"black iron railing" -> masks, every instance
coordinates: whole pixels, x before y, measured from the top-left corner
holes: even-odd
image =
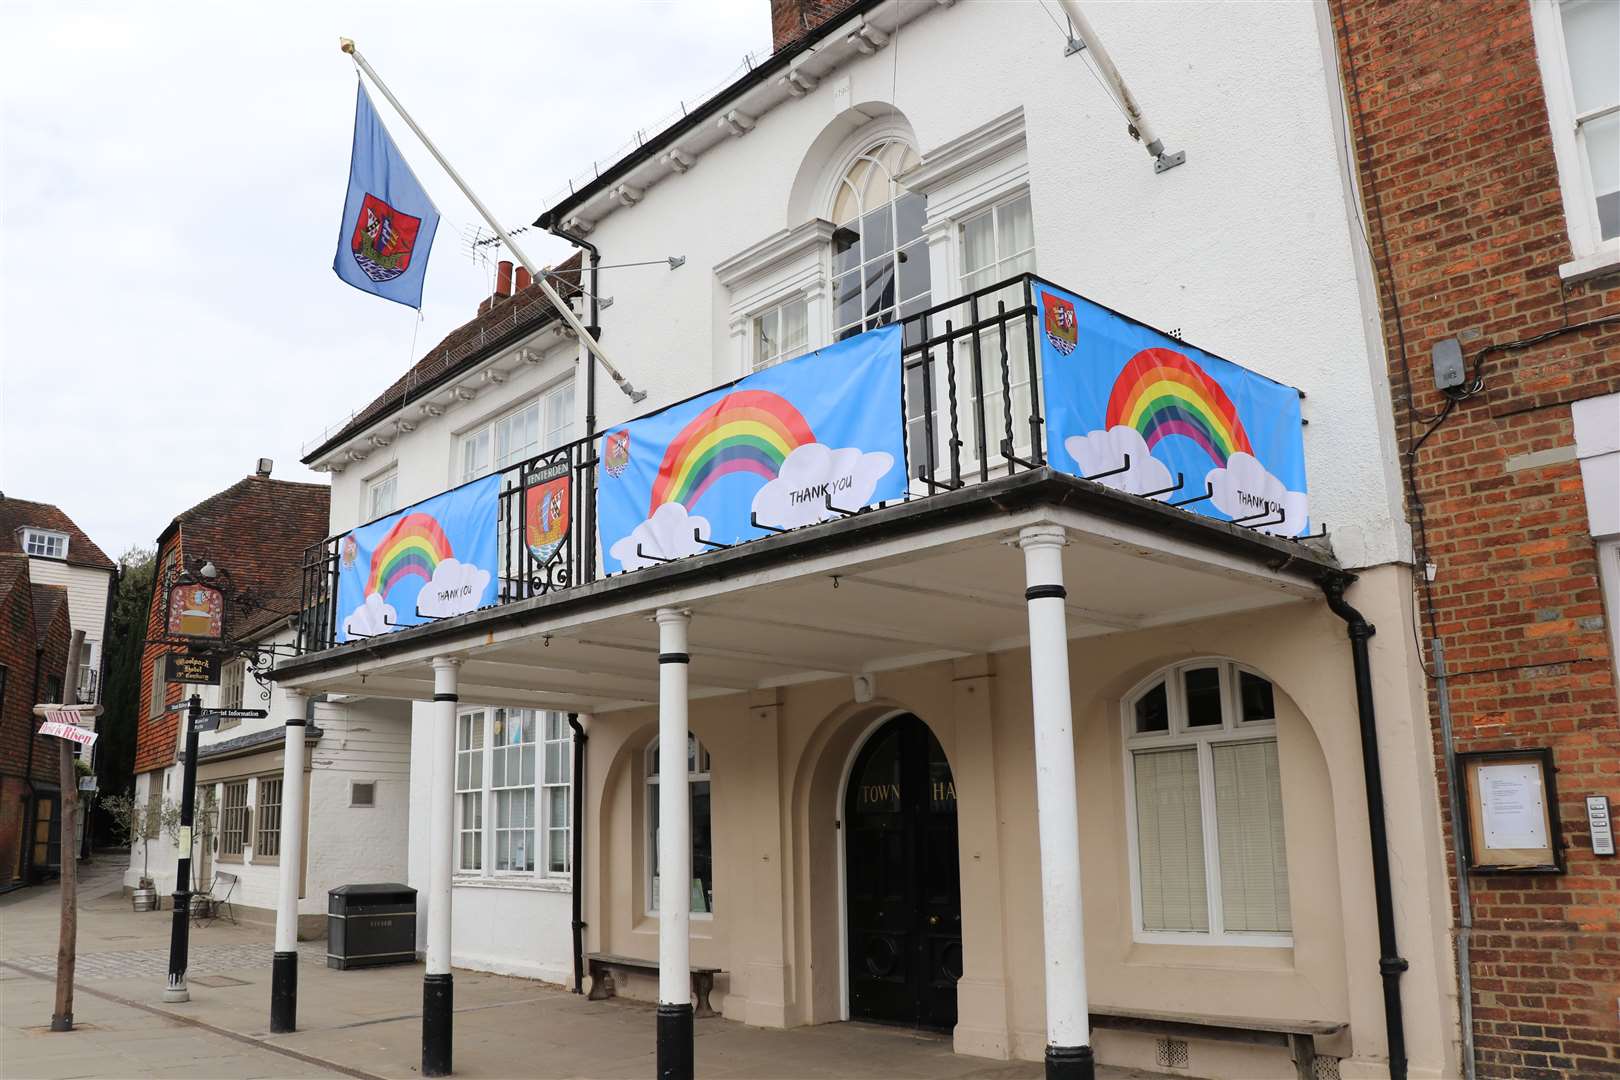
[[[1046,464],[1034,284],[1042,280],[1027,272],[903,317],[902,406],[908,469],[907,501]],[[496,604],[505,604],[597,580],[595,533],[595,455],[597,432],[500,471],[500,583]],[[337,581],[342,535],[312,545],[305,559],[298,651],[317,651],[337,645]],[[557,547],[541,556],[525,539],[525,493],[563,474],[570,476],[568,528]]]

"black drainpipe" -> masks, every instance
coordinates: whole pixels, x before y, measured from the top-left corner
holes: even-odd
[[[586,926],[582,919],[582,823],[584,819],[584,768],[588,736],[575,713],[568,713],[567,718],[573,733],[571,836],[572,942],[574,977],[573,993],[581,994],[584,970],[583,933]]]
[[[585,251],[589,257],[588,318],[586,329],[596,341],[601,340],[598,269],[600,260],[599,248],[581,236],[567,231],[548,214],[542,217],[539,224],[547,231]],[[592,440],[593,455],[597,421],[596,408],[596,357],[587,350],[586,359],[585,398],[586,405],[585,435]],[[590,480],[584,486],[582,536],[595,537],[594,520],[596,505],[593,456],[589,455]],[[584,581],[594,580],[595,549],[593,542],[586,542],[584,554]]]
[[[1369,823],[1379,944],[1379,969],[1382,979],[1390,1080],[1406,1080],[1407,1064],[1399,977],[1410,965],[1398,954],[1386,825],[1368,643],[1377,630],[1343,598],[1346,586],[1355,579],[1353,575],[1335,575],[1320,582],[1329,608],[1346,623],[1351,647]]]

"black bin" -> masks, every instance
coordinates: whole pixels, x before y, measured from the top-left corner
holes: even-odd
[[[344,969],[414,962],[416,954],[416,890],[400,883],[346,884],[329,891],[327,964],[329,968]]]

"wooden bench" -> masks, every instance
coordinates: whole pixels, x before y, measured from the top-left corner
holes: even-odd
[[[616,990],[612,975],[614,969],[656,976],[659,970],[658,961],[603,953],[586,954],[592,984],[587,1000],[605,1000],[615,996]],[[711,1007],[710,1000],[715,974],[722,973],[722,969],[712,967],[690,966],[691,989],[696,998],[694,1018],[704,1018],[718,1015]]]
[[[1351,1053],[1348,1024],[1333,1022],[1295,1021],[1201,1014],[1188,1014],[1092,1005],[1090,1013],[1090,1027],[1149,1033],[1160,1037],[1283,1046],[1291,1050],[1300,1080],[1313,1080],[1316,1057],[1346,1057]]]

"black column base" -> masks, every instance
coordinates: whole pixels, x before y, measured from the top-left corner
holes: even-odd
[[[270,1032],[275,1033],[289,1033],[296,1030],[297,997],[297,953],[276,951],[273,955],[271,991],[271,1009]]]
[[[1045,1073],[1047,1080],[1095,1080],[1095,1067],[1092,1050],[1089,1045],[1074,1047],[1063,1047],[1048,1045],[1045,1050]]]
[[[660,1003],[657,1007],[657,1025],[656,1032],[657,1080],[694,1080],[694,1010],[691,1004],[672,1004]]]
[[[448,1076],[452,1070],[452,1039],[453,993],[452,974],[446,973],[424,975],[422,1069],[423,1076]]]

